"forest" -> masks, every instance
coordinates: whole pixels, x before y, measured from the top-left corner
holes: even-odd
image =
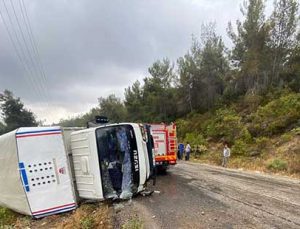
[[[228,22],[227,33],[232,42],[232,47],[226,47],[221,36],[216,33],[216,23],[209,23],[199,26],[201,33],[200,37],[192,36],[191,45],[184,56],[178,58],[174,61],[167,57],[152,64],[148,69],[148,75],[144,77],[142,81],[137,81],[124,90],[124,99],[119,98],[113,94],[98,98],[98,105],[85,114],[75,117],[63,119],[56,125],[67,126],[85,126],[88,121],[93,120],[95,115],[105,115],[113,122],[169,123],[173,122],[177,123],[179,140],[185,142],[189,141],[197,152],[211,152],[198,156],[203,159],[208,158],[218,164],[218,157],[219,143],[226,140],[232,145],[233,154],[240,158],[245,157],[248,164],[248,157],[265,155],[263,163],[271,158],[268,152],[275,151],[287,142],[292,142],[300,132],[300,40],[299,3],[295,0],[274,0],[272,14],[267,16],[265,0],[248,0],[241,5],[241,19],[234,22]],[[267,168],[283,168],[282,170],[292,169],[292,172],[300,172],[300,165],[289,165],[289,161],[299,160],[300,149],[296,147],[290,154],[285,154],[288,150],[282,149],[280,155],[268,163]],[[0,97],[1,109],[4,122],[0,124],[0,131],[6,132],[15,128],[14,118],[9,111],[13,108],[9,105],[13,96],[11,92],[7,91]],[[18,125],[38,125],[32,113],[21,106],[22,102],[14,100],[18,110],[23,109],[28,120],[18,120]]]
[[[287,172],[291,174],[300,173],[300,150],[299,146],[300,122],[300,54],[299,3],[294,0],[278,0],[274,1],[272,14],[266,16],[265,0],[248,0],[241,7],[241,20],[228,23],[227,31],[233,47],[226,47],[221,36],[216,33],[216,23],[210,23],[201,25],[201,37],[192,37],[191,47],[184,56],[180,57],[174,62],[167,57],[152,64],[148,69],[149,74],[142,81],[137,81],[132,85],[125,89],[124,100],[113,95],[99,98],[99,105],[84,115],[69,119],[61,120],[60,124],[64,126],[83,126],[97,114],[106,115],[114,122],[129,122],[168,123],[173,122],[177,124],[179,141],[192,143],[194,156],[203,162],[220,164],[220,153],[223,141],[231,143],[233,157],[230,166],[279,172]]]

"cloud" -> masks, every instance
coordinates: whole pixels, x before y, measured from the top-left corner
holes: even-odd
[[[46,82],[38,74],[34,75],[26,74],[16,55],[3,24],[0,24],[0,90],[9,89],[22,98],[26,104],[37,114],[39,119],[45,119],[50,123],[69,116],[85,112],[97,103],[97,98],[113,93],[122,97],[125,88],[132,84],[135,80],[144,78],[147,74],[147,69],[155,60],[167,57],[174,61],[189,49],[191,42],[191,35],[200,35],[201,24],[212,21],[216,21],[218,33],[225,37],[225,42],[229,44],[230,40],[226,36],[226,28],[229,20],[235,21],[239,16],[239,6],[242,0],[213,0],[166,0],[162,1],[156,0],[106,1],[100,0],[96,1],[34,0],[25,0],[25,3],[46,75]],[[21,24],[23,23],[18,1],[13,0]],[[3,3],[0,6],[0,10],[5,13]],[[12,9],[8,7],[9,11],[12,17]],[[13,27],[17,28],[16,21]],[[24,23],[22,27],[25,33]],[[7,14],[5,18],[8,23]]]

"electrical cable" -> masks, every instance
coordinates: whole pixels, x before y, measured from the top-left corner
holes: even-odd
[[[32,50],[35,57],[36,62],[42,77],[42,82],[44,86],[44,90],[46,99],[46,101],[45,101],[48,108],[49,108],[49,102],[48,102],[50,97],[49,92],[48,84],[47,79],[45,72],[40,56],[34,36],[32,30],[26,7],[24,1],[19,0],[19,5],[24,23],[25,25],[25,29],[28,35]]]
[[[23,67],[25,71],[28,75],[32,84],[34,84],[34,80],[29,76],[32,74],[32,71],[30,67],[29,67],[26,59],[23,59],[24,55],[26,58],[24,51],[21,46],[20,49],[21,51],[18,50],[18,44],[20,47],[20,43],[21,44],[16,32],[14,29],[12,29],[17,41],[16,43],[14,39],[13,40],[13,36],[9,28],[8,24],[5,19],[4,15],[0,8],[1,17],[4,25],[8,33],[9,37],[10,40],[14,48],[18,58],[22,64]],[[40,94],[39,89],[36,88],[34,89],[38,96],[40,96]],[[4,1],[3,2],[3,3],[7,13],[8,13],[8,9],[7,8]],[[12,21],[10,17],[9,16],[9,21],[12,25]],[[30,87],[30,84],[29,85]]]
[[[23,0],[19,0],[19,4],[21,12],[26,28],[31,45],[32,49],[33,49],[37,62],[44,81],[47,92],[48,94],[47,80],[45,72],[40,56],[37,46],[37,44],[34,37],[29,19],[27,12],[27,10],[25,4]]]
[[[37,69],[36,63],[35,62],[31,54],[30,50],[26,41],[24,33],[21,26],[17,15],[15,9],[14,5],[12,1],[13,0],[10,0],[11,6],[13,10],[13,14],[14,14],[17,24],[18,27],[24,44],[29,57],[29,59],[33,67],[35,75],[36,75],[36,82],[43,92],[44,91],[45,91],[44,84],[40,81],[39,72]],[[41,94],[44,95],[43,93]]]
[[[25,17],[21,3],[20,8],[24,21],[27,30],[29,28],[31,29],[27,31],[28,35],[32,50],[34,51],[32,56],[28,46],[27,42],[14,6],[12,1],[10,0],[11,5],[19,30],[19,31],[15,28],[14,23],[9,12],[8,8],[4,0],[2,0],[7,15],[8,21],[7,22],[3,12],[0,7],[1,17],[4,25],[17,56],[25,73],[30,81],[26,81],[30,89],[30,86],[39,99],[44,98],[44,104],[46,105],[46,109],[45,113],[51,114],[49,107],[49,94],[46,82],[45,72],[41,63],[40,58],[37,47],[34,44],[35,42],[24,2],[24,9],[27,16],[27,23]],[[23,46],[18,32],[20,32],[26,49]],[[11,28],[12,29],[8,28],[10,23]],[[29,61],[27,60],[29,55]],[[40,74],[43,77],[39,77]]]

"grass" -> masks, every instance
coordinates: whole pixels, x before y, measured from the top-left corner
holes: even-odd
[[[143,223],[140,219],[134,218],[132,219],[131,219],[128,221],[123,225],[122,224],[122,229],[143,229],[144,227],[143,228]]]
[[[2,207],[0,207],[0,228],[4,228],[13,227],[17,220],[17,214],[10,210],[6,208]]]
[[[268,162],[267,164],[267,168],[274,171],[283,171],[287,170],[288,166],[288,163],[285,161],[281,159],[275,158],[277,159],[273,159],[273,160]]]
[[[83,229],[90,229],[94,228],[95,222],[95,220],[90,216],[85,216],[87,217],[83,217],[80,221],[80,227]]]
[[[55,225],[55,228],[73,229],[74,228],[88,229],[97,228],[112,228],[111,217],[111,212],[108,206],[97,203],[98,204],[84,204],[79,207],[74,213],[67,217],[66,218],[63,222],[58,225]]]
[[[32,220],[31,217],[20,215],[8,209],[0,207],[0,229],[5,228],[45,228],[74,229],[86,229],[99,228],[108,229],[112,228],[111,215],[111,209],[105,204],[98,203],[96,204],[83,204],[73,212],[62,214],[49,216],[39,220]]]

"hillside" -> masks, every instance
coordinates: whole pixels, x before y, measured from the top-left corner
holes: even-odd
[[[229,167],[250,169],[268,172],[273,172],[298,176],[300,175],[300,93],[294,93],[287,90],[279,91],[275,91],[264,96],[248,95],[242,97],[237,101],[228,105],[223,106],[213,111],[202,114],[190,114],[185,118],[177,120],[179,141],[188,142],[193,146],[193,156],[195,160],[207,163],[221,165],[222,142],[226,141],[230,143],[232,154],[229,165]]]

